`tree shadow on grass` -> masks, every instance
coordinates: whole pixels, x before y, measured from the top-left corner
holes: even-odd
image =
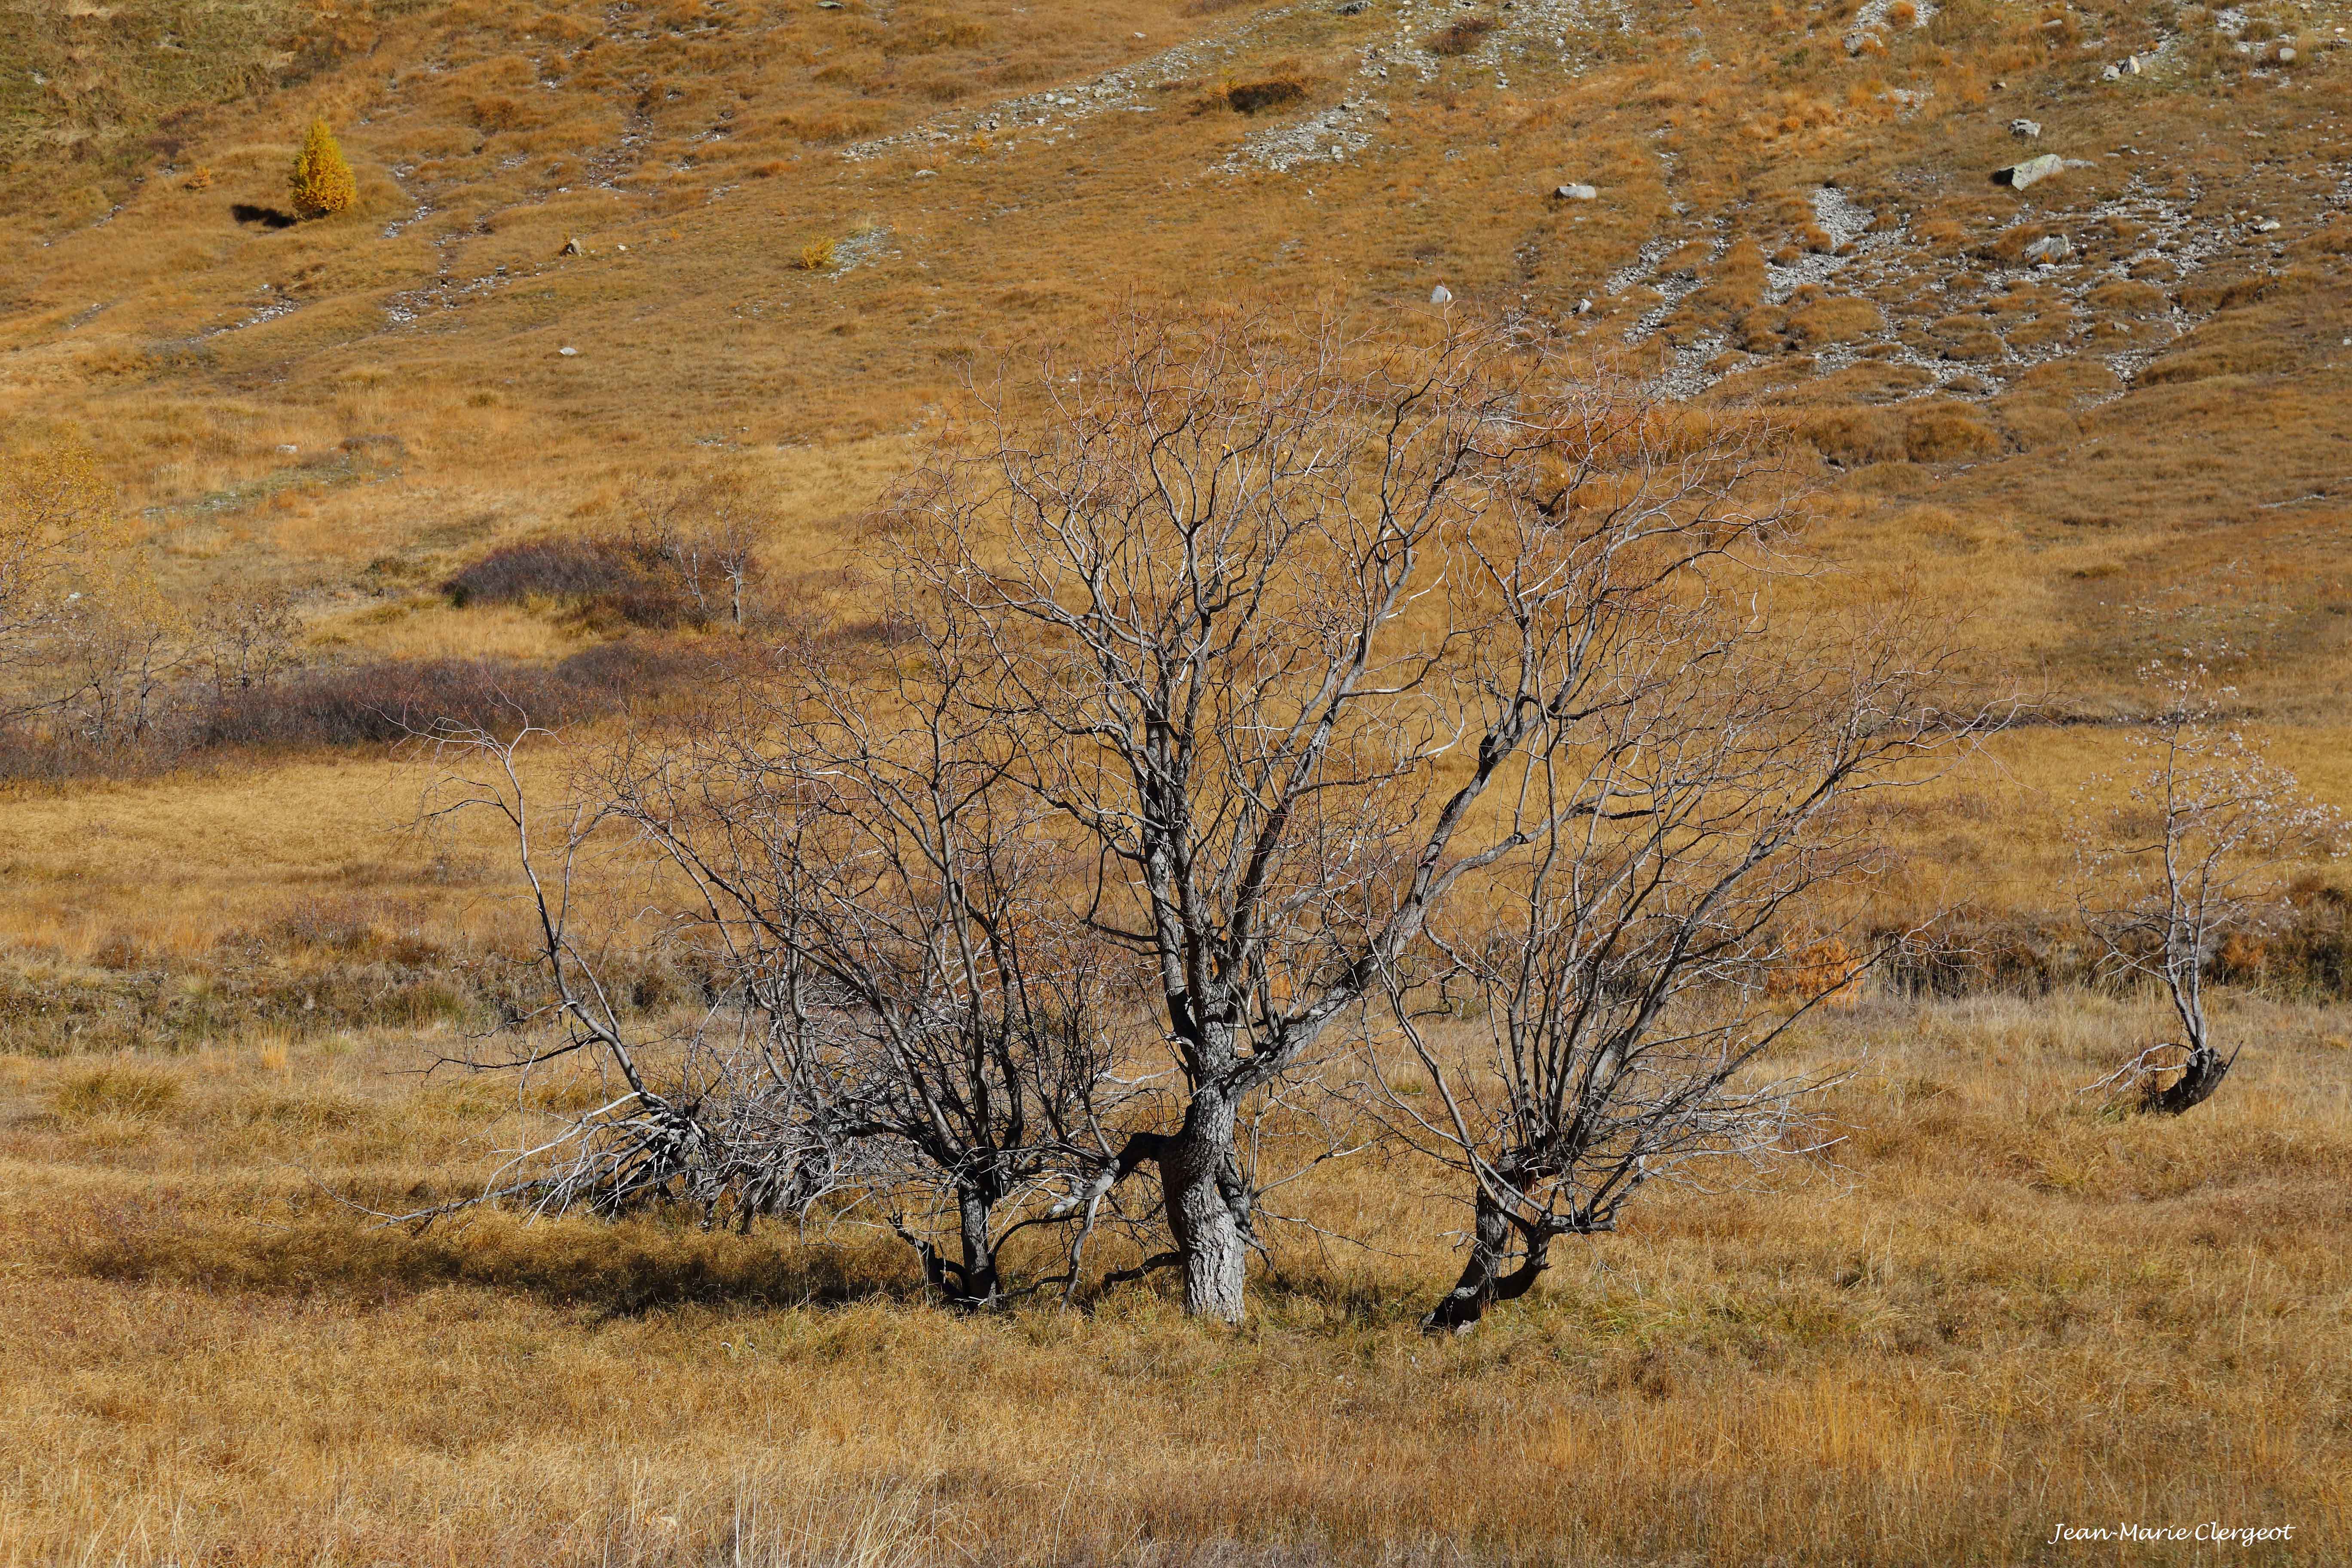
[[[116,1213],[79,1230],[58,1260],[75,1274],[125,1283],[178,1285],[219,1291],[334,1297],[385,1302],[454,1286],[526,1297],[549,1305],[584,1310],[599,1321],[634,1317],[689,1304],[760,1308],[833,1307],[869,1300],[920,1297],[920,1281],[852,1247],[821,1247],[772,1234],[743,1236],[646,1222],[551,1221],[530,1225],[510,1215],[489,1215],[416,1234],[344,1216],[308,1217],[277,1225],[225,1220],[197,1228],[159,1224],[154,1216]]]
[[[1251,1283],[1259,1311],[1291,1321],[1315,1321],[1331,1326],[1382,1330],[1417,1323],[1444,1287],[1433,1278],[1423,1279],[1409,1275],[1392,1279],[1370,1279],[1358,1273],[1290,1268],[1268,1269]]]

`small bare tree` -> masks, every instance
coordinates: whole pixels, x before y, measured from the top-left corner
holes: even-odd
[[[1072,867],[1048,827],[1046,807],[1006,775],[1011,747],[962,689],[971,671],[946,628],[931,627],[910,654],[864,676],[837,670],[812,653],[789,660],[780,688],[751,688],[742,705],[698,724],[685,743],[639,754],[612,773],[604,798],[671,861],[697,895],[687,919],[766,1018],[765,1046],[793,1066],[811,1114],[835,1141],[863,1146],[866,1190],[919,1255],[929,1279],[960,1306],[996,1306],[1012,1293],[1001,1258],[1012,1234],[1069,1215],[1063,1199],[1114,1153],[1107,1129],[1130,1088],[1115,1075],[1122,1028],[1106,994],[1118,978],[1071,909]],[[908,1199],[934,1204],[959,1245],[951,1258],[903,1213]]]
[[[1240,318],[1129,321],[1108,363],[1074,372],[1049,361],[1032,384],[981,394],[980,411],[898,494],[890,515],[899,570],[992,665],[971,694],[1017,748],[1007,764],[1075,836],[1087,876],[1081,904],[1089,929],[1146,965],[1184,1089],[1177,1125],[1139,1129],[1079,1202],[1147,1163],[1157,1165],[1190,1312],[1240,1320],[1255,1195],[1234,1152],[1243,1107],[1312,1062],[1337,1018],[1369,997],[1463,881],[1529,845],[1531,826],[1495,804],[1527,787],[1533,757],[1623,698],[1605,675],[1609,651],[1649,637],[1654,612],[1718,573],[1750,574],[1793,513],[1771,432],[1748,419],[1673,409],[1634,389],[1579,382],[1508,329],[1451,324],[1434,342],[1402,347],[1355,341],[1333,324]]]
[[[2209,1100],[2235,1063],[2239,1047],[2223,1051],[2213,1040],[2205,987],[2207,973],[2228,935],[2259,931],[2278,900],[2274,879],[2284,860],[2301,852],[2332,853],[2343,832],[2340,814],[2303,797],[2294,774],[2270,762],[2261,744],[2228,721],[2219,706],[2231,693],[2213,687],[2201,666],[2173,672],[2158,664],[2142,672],[2162,698],[2148,729],[2132,739],[2137,766],[2125,783],[2125,802],[2106,813],[2084,815],[2101,826],[2078,838],[2080,913],[2101,951],[2105,973],[2142,977],[2162,988],[2183,1037],[2147,1047],[2112,1074],[2082,1091],[2151,1112],[2178,1115]]]
[[[226,584],[207,595],[196,628],[196,641],[208,673],[215,710],[255,692],[264,691],[294,663],[300,626],[291,594],[280,587],[253,589]]]
[[[89,450],[65,442],[15,446],[0,455],[0,717],[17,718],[56,707],[58,699],[50,668],[65,651],[59,646],[89,625],[92,579],[104,574],[110,555],[121,544],[111,489]]]
[[[741,476],[733,476],[725,483],[714,486],[709,496],[700,548],[703,567],[726,589],[730,624],[740,628],[745,623],[749,592],[759,567],[759,548],[769,516],[761,495]]]
[[[1021,1230],[1072,1218],[1067,1196],[1116,1154],[1106,1123],[1132,1089],[1113,1072],[1122,1031],[1103,999],[1102,954],[1070,911],[1067,858],[1040,827],[1046,807],[1006,778],[1004,739],[962,700],[954,647],[933,641],[914,658],[857,676],[807,653],[789,659],[782,683],[746,682],[670,740],[625,744],[576,789],[555,844],[534,847],[532,805],[509,742],[476,731],[444,740],[489,762],[441,810],[493,810],[508,822],[532,894],[548,1005],[516,1022],[537,1046],[472,1065],[528,1069],[585,1048],[617,1082],[614,1094],[520,1155],[532,1169],[482,1195],[609,1213],[647,1203],[695,1204],[748,1225],[757,1215],[857,1205],[877,1212],[916,1249],[929,1282],[962,1308],[995,1307],[1048,1281],[1008,1279],[1003,1247]],[[573,879],[598,835],[652,852],[669,875],[658,900],[714,981],[715,1003],[686,1028],[646,1041],[574,935]],[[1076,1243],[1058,1283],[1076,1285]],[[610,859],[594,879],[609,890]]]
[[[80,566],[102,547],[115,528],[110,489],[88,450],[63,444],[45,444],[12,448],[0,457],[0,658],[16,658],[27,641],[62,619]]]
[[[740,469],[698,474],[667,468],[636,471],[624,485],[622,545],[642,563],[672,575],[701,620],[718,619],[722,608],[730,625],[740,626],[745,622],[751,588],[759,570],[759,547],[767,527],[767,498],[752,476]]]
[[[1762,625],[1700,605],[1659,607],[1649,636],[1620,643],[1594,674],[1613,698],[1556,727],[1515,804],[1529,847],[1496,868],[1476,913],[1432,924],[1429,942],[1390,973],[1390,1000],[1421,1070],[1419,1083],[1385,1084],[1393,1121],[1410,1142],[1470,1179],[1474,1223],[1460,1279],[1423,1321],[1427,1331],[1469,1331],[1492,1303],[1526,1294],[1546,1268],[1553,1238],[1614,1230],[1622,1206],[1646,1181],[1711,1168],[1765,1168],[1822,1148],[1810,1109],[1838,1072],[1772,1072],[1768,1058],[1793,1026],[1829,998],[1844,998],[1891,943],[1851,945],[1822,931],[1816,895],[1828,885],[1877,871],[1885,856],[1849,807],[1857,793],[1922,782],[1925,759],[1968,745],[1992,721],[1991,710],[1951,711],[1940,658],[1905,658],[1885,626],[1872,626],[1836,656],[1771,651]]]
[[[101,751],[145,744],[178,709],[184,695],[181,685],[194,650],[186,619],[151,583],[127,569],[74,600],[58,625],[47,675],[58,693],[49,705],[58,725],[82,743]]]
[[[819,1097],[791,1061],[762,1049],[769,1023],[755,994],[719,994],[683,1026],[666,1026],[637,1013],[604,963],[616,927],[609,902],[614,850],[634,837],[595,788],[572,788],[562,805],[543,809],[526,777],[525,750],[550,738],[518,714],[506,732],[444,726],[425,736],[447,769],[430,789],[424,824],[487,815],[501,824],[526,890],[540,1001],[510,1011],[498,1032],[515,1045],[506,1052],[473,1051],[454,1065],[516,1073],[525,1099],[542,1070],[567,1060],[585,1064],[604,1087],[586,1111],[530,1119],[533,1137],[509,1152],[479,1194],[389,1218],[422,1225],[481,1203],[517,1203],[544,1214],[583,1211],[609,1217],[666,1205],[700,1207],[708,1223],[748,1226],[761,1215],[806,1215],[827,1200],[859,1188],[863,1151],[811,1111]]]

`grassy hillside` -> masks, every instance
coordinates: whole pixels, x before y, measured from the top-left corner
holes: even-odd
[[[2326,7],[2253,16],[1959,4],[1937,8],[1173,6],[469,4],[335,12],[352,39],[254,82],[157,77],[131,6],[76,21],[88,73],[183,127],[122,178],[55,146],[17,153],[25,244],[0,259],[0,403],[15,439],[89,442],[137,521],[142,567],[184,604],[223,583],[293,590],[314,661],[479,654],[542,664],[605,640],[614,626],[525,602],[456,604],[438,585],[505,541],[611,529],[647,471],[725,472],[758,489],[779,601],[809,609],[856,594],[851,527],[979,355],[1076,343],[1118,299],[1252,296],[1410,322],[1442,282],[1464,310],[1522,309],[1596,362],[1662,375],[1690,397],[1757,401],[1802,432],[1818,482],[1814,545],[1847,569],[1814,589],[1833,599],[1909,592],[1963,615],[1986,663],[2067,720],[2126,716],[2146,704],[2134,673],[2151,656],[2204,658],[2322,788],[2341,789],[2352,616],[2340,546],[2352,498],[2352,149],[2339,108],[2352,65]],[[2056,810],[2102,743],[2045,731],[2015,743],[1993,821],[1931,820],[1979,884],[2046,900]],[[234,216],[284,204],[283,170],[313,114],[334,121],[361,176],[356,211],[288,228]],[[189,15],[274,39],[324,15],[214,6]],[[2021,192],[1992,184],[1992,170],[2051,153],[2063,171]]]

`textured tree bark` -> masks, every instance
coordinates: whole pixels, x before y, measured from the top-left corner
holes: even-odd
[[[2179,1115],[2205,1101],[2217,1089],[2230,1069],[2230,1062],[2210,1046],[2200,1045],[2189,1051],[2180,1078],[2168,1087],[2159,1089],[2151,1080],[2143,1100],[2143,1110],[2148,1112]]]
[[[930,1241],[893,1222],[900,1236],[913,1246],[921,1263],[928,1286],[940,1293],[951,1308],[971,1311],[987,1310],[1003,1305],[1001,1279],[992,1232],[993,1203],[987,1195],[966,1189],[959,1194],[960,1262],[949,1260]]]
[[[1241,1182],[1234,1148],[1235,1107],[1215,1090],[1202,1089],[1192,1098],[1182,1130],[1164,1142],[1159,1155],[1170,1225],[1185,1275],[1184,1305],[1187,1314],[1238,1325],[1244,1316],[1244,1291],[1251,1232],[1249,1197]]]
[[[982,1195],[967,1191],[961,1197],[959,1207],[962,1263],[962,1289],[957,1305],[972,1310],[984,1310],[1001,1303],[1001,1279],[992,1235],[992,1205]]]
[[[1512,1300],[1527,1293],[1548,1266],[1549,1232],[1531,1233],[1513,1223],[1507,1212],[1482,1189],[1477,1196],[1475,1226],[1469,1257],[1456,1284],[1422,1321],[1424,1333],[1466,1333],[1475,1328],[1487,1308],[1496,1301]],[[1505,1272],[1515,1232],[1523,1238],[1527,1253],[1517,1268]]]

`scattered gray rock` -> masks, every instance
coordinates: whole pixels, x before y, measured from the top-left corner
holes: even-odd
[[[2277,49],[2276,59],[2282,65],[2294,63],[2296,58],[2296,50],[2291,46],[2283,46]]]
[[[1553,193],[1555,199],[1575,201],[1589,201],[1597,199],[1598,192],[1594,186],[1583,184],[1565,184],[1557,187]]]
[[[2022,254],[2029,262],[2057,264],[2070,258],[2073,254],[2071,243],[2065,237],[2053,235],[2038,238],[2024,247]]]
[[[2021,139],[2036,140],[2041,136],[2042,128],[2039,123],[2031,120],[2020,118],[2011,121],[2009,128],[2012,135]]]
[[[572,346],[567,345],[561,347],[558,351],[559,355],[562,357],[575,357],[579,352]]]
[[[2017,189],[2023,189],[2044,179],[2054,176],[2063,171],[2063,160],[2056,154],[2044,154],[2009,167],[1995,171],[1991,176],[1993,184]]]
[[[586,255],[585,247],[577,237],[569,237],[558,254],[568,258]]]
[[[1449,289],[1442,283],[1433,288],[1430,296],[1430,303],[1436,305],[1449,304],[1454,297]]]
[[[2251,226],[2253,232],[2265,234],[2278,231],[2283,226],[2279,220],[2269,218],[2263,218],[2253,223]]]

